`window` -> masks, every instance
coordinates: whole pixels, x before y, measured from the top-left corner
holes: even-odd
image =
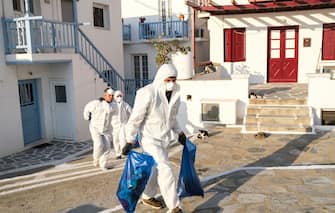
[[[93,6],[93,22],[95,27],[108,28],[109,28],[109,19],[108,6],[105,5],[95,4]]]
[[[324,108],[321,112],[322,125],[335,125],[335,110],[324,110]]]
[[[13,10],[16,11],[21,12],[25,12],[25,0],[12,0],[13,6]],[[34,11],[34,2],[35,1],[31,0],[29,2],[29,9],[30,13],[32,13],[33,15]],[[23,5],[23,9],[22,7],[21,5]]]
[[[331,23],[333,24],[324,24],[323,27],[322,53],[322,60],[335,60],[335,23]]]
[[[25,106],[34,104],[35,103],[34,101],[33,88],[33,84],[31,83],[25,83],[23,84],[19,84],[20,103],[21,106]]]
[[[219,121],[219,104],[217,103],[202,103],[202,121]]]
[[[13,7],[14,11],[21,11],[21,5],[20,0],[12,0],[13,3]]]
[[[233,28],[231,29],[225,29],[224,32],[224,38],[225,60],[226,62],[230,62],[245,61],[245,28]]]
[[[55,91],[56,103],[65,103],[67,102],[66,95],[66,89],[64,85],[58,85],[56,86],[55,87]]]
[[[141,87],[142,87],[148,83],[148,59],[147,55],[134,55],[134,74],[136,90],[137,89]]]

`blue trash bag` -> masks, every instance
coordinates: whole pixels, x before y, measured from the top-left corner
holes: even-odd
[[[120,180],[117,192],[117,196],[121,204],[126,212],[134,212],[139,198],[145,188],[147,182],[150,176],[152,167],[155,163],[154,159],[150,155],[139,153],[134,151],[130,151]]]
[[[191,141],[187,139],[186,142],[185,147],[184,145],[182,156],[181,167],[179,176],[178,185],[177,191],[180,198],[192,196],[204,196],[204,192],[202,187],[194,165],[196,152],[196,145],[191,142]]]
[[[140,147],[140,142],[141,138],[139,133],[137,133],[135,138],[135,142],[132,147],[132,148],[136,148]]]

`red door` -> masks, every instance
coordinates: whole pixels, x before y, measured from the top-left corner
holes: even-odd
[[[297,82],[298,66],[298,26],[292,26],[288,27],[269,27],[268,42],[269,46],[268,53],[268,82]]]

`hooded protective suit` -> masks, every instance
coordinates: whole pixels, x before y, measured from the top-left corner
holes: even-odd
[[[113,144],[116,156],[121,156],[122,152],[122,148],[124,147],[126,143],[125,130],[125,126],[129,118],[132,111],[131,106],[125,102],[123,101],[122,96],[123,96],[122,92],[118,90],[114,93],[115,101],[112,102],[113,114],[112,118],[113,136]],[[120,96],[122,97],[117,97]]]
[[[129,119],[126,127],[127,141],[134,141],[137,131],[139,130],[142,137],[141,144],[144,151],[152,156],[157,164],[153,169],[145,190],[142,196],[145,200],[155,196],[157,187],[157,180],[162,195],[169,210],[179,206],[180,202],[177,193],[176,177],[174,174],[173,169],[168,159],[168,152],[167,148],[170,142],[176,140],[176,134],[181,132],[177,122],[176,117],[180,103],[179,86],[175,85],[172,91],[171,97],[169,103],[166,97],[166,85],[164,81],[167,77],[177,77],[177,72],[172,64],[164,64],[158,70],[153,83],[150,84],[138,90],[136,96],[132,114]]]
[[[84,109],[83,114],[84,119],[90,121],[89,128],[91,135],[93,143],[93,162],[94,166],[99,166],[103,168],[107,168],[111,166],[106,164],[106,160],[110,155],[111,143],[110,145],[111,140],[112,128],[111,122],[113,110],[110,103],[106,102],[103,98],[99,98],[101,99],[91,101],[86,105]],[[113,93],[113,91],[110,92]]]

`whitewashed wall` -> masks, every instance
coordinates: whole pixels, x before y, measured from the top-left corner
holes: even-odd
[[[236,15],[214,16],[210,17],[208,25],[210,32],[210,57],[211,61],[221,63],[228,73],[246,73],[250,74],[250,83],[266,83],[267,75],[267,35],[268,27],[281,26],[299,26],[298,75],[298,83],[308,83],[307,73],[315,73],[318,67],[318,62],[322,45],[322,23],[335,23],[335,11],[332,9],[322,9],[324,10],[302,11],[267,13],[241,15]],[[242,62],[228,63],[224,63],[224,41],[223,32],[224,28],[236,28],[239,27],[246,27],[246,61]],[[303,47],[303,38],[311,38],[311,47]]]
[[[81,26],[81,28],[94,43],[97,47],[109,61],[121,76],[125,75],[124,74],[123,51],[122,24],[121,23],[121,0],[93,0],[82,0],[78,2],[78,21],[82,23],[86,22],[90,22],[92,24],[89,26]],[[93,2],[109,6],[110,25],[108,30],[95,27],[93,27]]]
[[[188,134],[193,133],[200,128],[203,128],[207,125],[201,121],[201,104],[203,99],[210,100],[229,99],[227,100],[237,99],[236,117],[236,121],[240,120],[244,117],[245,109],[248,103],[248,75],[232,75],[232,80],[177,80],[181,88],[181,105],[178,114],[178,121],[180,125]],[[228,115],[235,112],[231,111],[225,111],[224,113]],[[191,100],[187,100],[187,95],[191,95]]]
[[[51,109],[51,100],[50,81],[63,81],[67,83],[69,103],[72,115],[63,121],[70,126],[74,140],[86,140],[90,138],[88,127],[88,122],[83,120],[82,113],[84,105],[89,101],[97,98],[102,95],[103,90],[106,86],[91,67],[78,55],[73,54],[73,51],[66,51],[65,53],[49,54],[38,54],[32,55],[24,54],[7,56],[7,61],[14,61],[19,58],[28,60],[35,59],[41,60],[38,63],[26,65],[22,64],[14,65],[7,65],[4,53],[3,36],[0,37],[0,116],[4,122],[0,123],[0,156],[2,156],[17,152],[25,148],[23,138],[18,88],[18,80],[36,79],[39,90],[42,138],[47,139],[52,139],[54,135],[53,119]],[[123,74],[123,57],[121,15],[121,0],[112,1],[106,0],[95,0],[94,2],[102,4],[109,5],[110,20],[110,26],[109,30],[99,29],[89,26],[81,26],[88,36],[98,48],[106,57],[122,76]],[[42,0],[40,6],[41,10],[40,14],[34,15],[41,15],[48,19],[61,21],[61,7],[60,0],[52,0],[49,4]],[[93,0],[82,0],[78,2],[79,22],[88,22],[93,23],[92,10]],[[12,8],[12,1],[2,1],[1,8],[1,15],[8,17],[14,17],[23,15],[14,12]],[[2,28],[0,28],[0,35],[3,35]]]
[[[335,111],[335,99],[333,95],[332,94],[334,90],[335,92],[335,79],[331,79],[331,74],[329,73],[325,73],[323,74],[310,74],[308,75],[309,79],[308,86],[308,104],[313,107],[314,119],[314,125],[321,125],[321,110],[324,109],[330,109]]]
[[[103,91],[107,86],[98,76],[93,69],[91,69],[79,56],[75,56],[72,65],[74,82],[73,83],[73,97],[76,99],[74,107],[73,105],[74,115],[74,126],[76,127],[75,132],[75,140],[78,141],[86,140],[90,139],[90,135],[88,127],[89,122],[83,119],[83,110],[85,106],[89,101],[102,97]]]
[[[122,16],[123,18],[127,18],[145,16],[153,16],[157,15],[158,7],[159,7],[158,2],[158,0],[122,0]],[[187,18],[188,12],[188,8],[185,4],[184,1],[176,0],[171,0],[171,5],[173,9],[173,12],[172,10],[173,15],[177,16],[181,13],[185,14],[185,18]]]

